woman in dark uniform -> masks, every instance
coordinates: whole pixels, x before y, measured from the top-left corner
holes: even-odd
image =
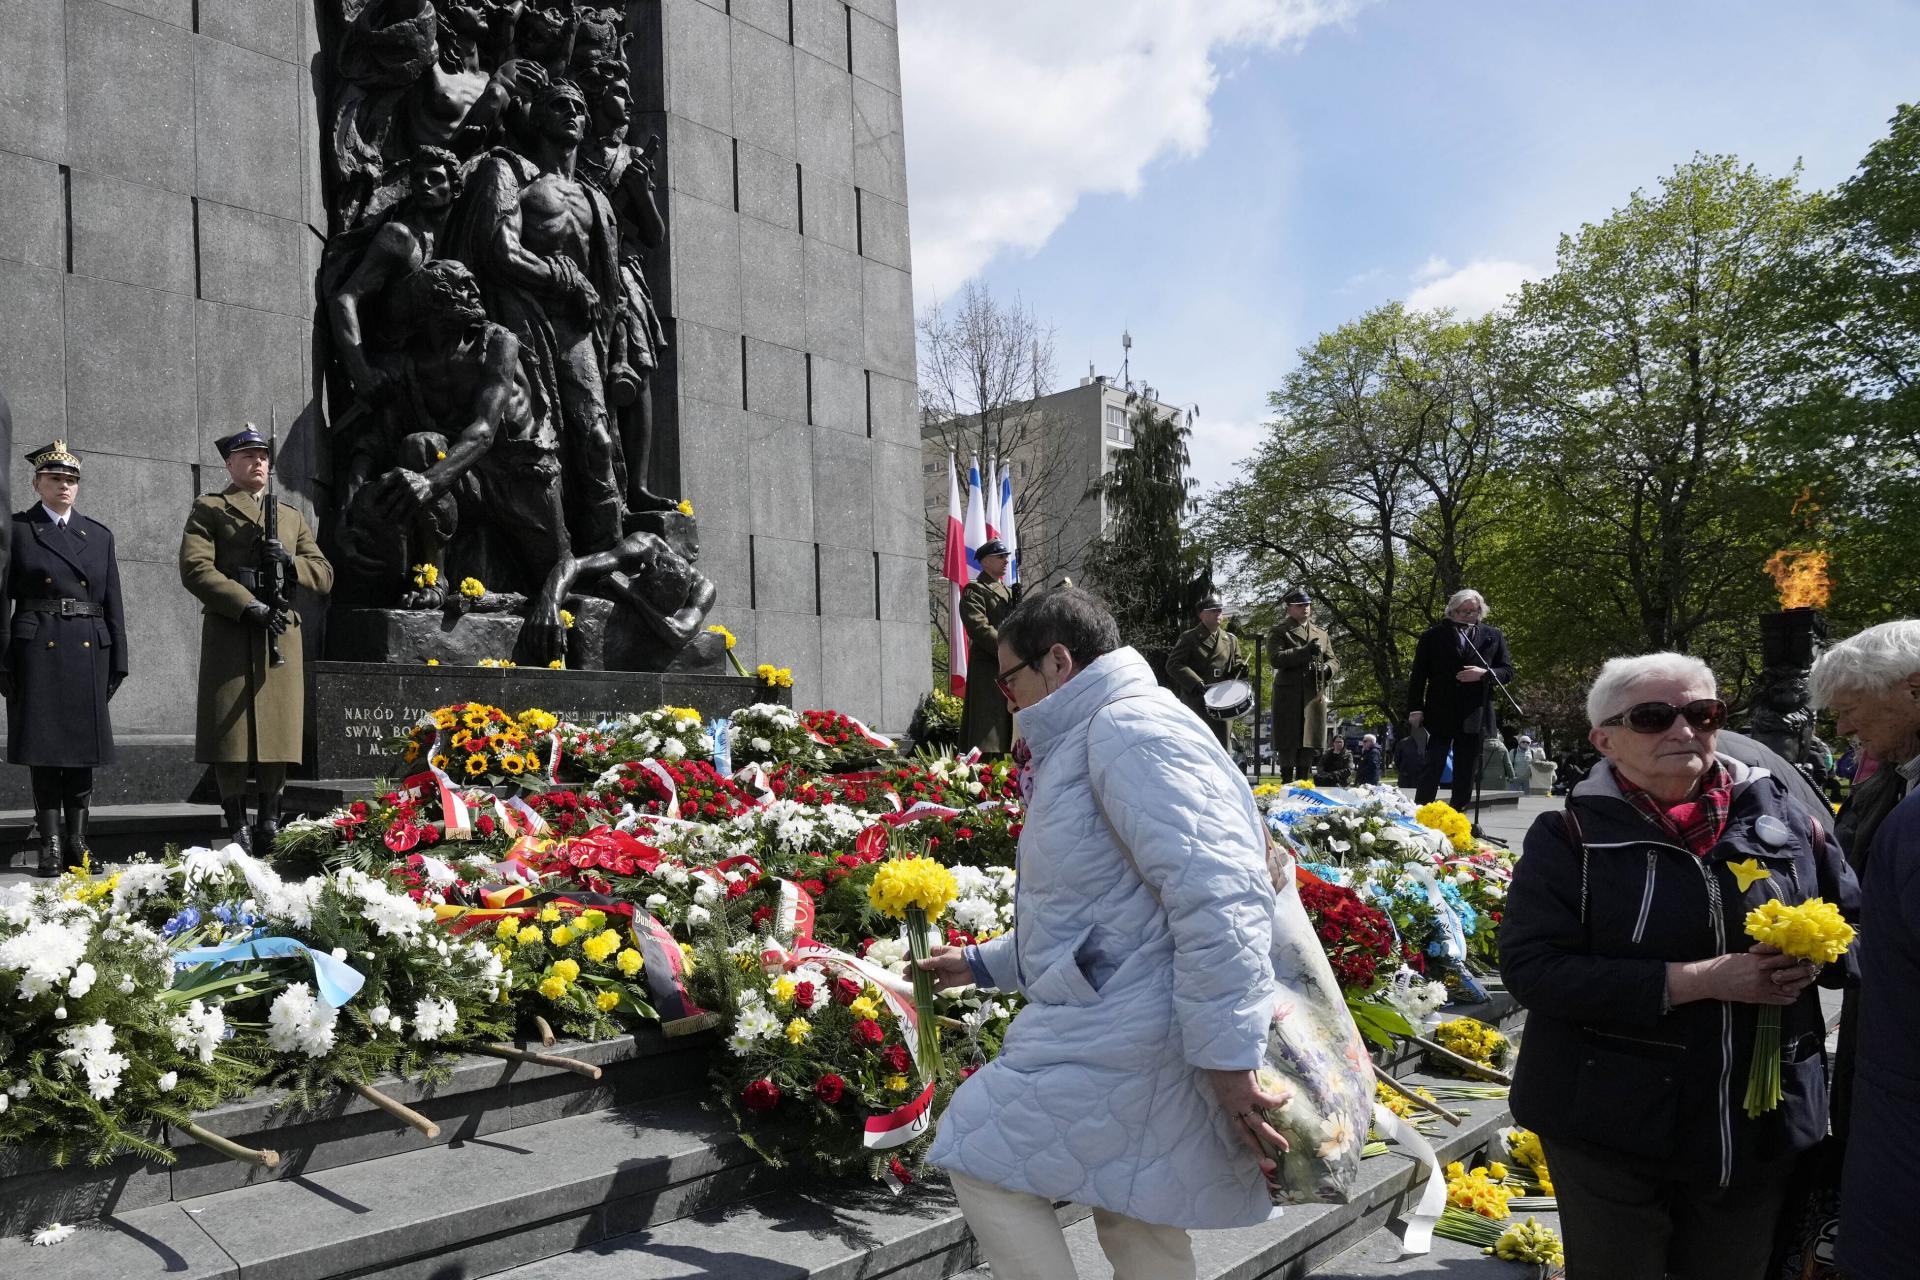
[[[39,874],[50,877],[84,860],[93,768],[113,763],[114,748],[107,704],[129,671],[120,582],[111,530],[74,510],[82,463],[60,440],[30,454],[38,503],[14,515],[7,592],[12,610],[10,638],[0,665],[0,692],[8,701],[8,760],[30,766],[40,844]]]

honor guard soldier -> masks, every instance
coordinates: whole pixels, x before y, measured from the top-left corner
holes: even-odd
[[[213,765],[225,818],[235,842],[265,855],[278,831],[280,799],[289,765],[301,762],[303,747],[304,681],[300,617],[290,603],[294,583],[322,596],[331,590],[334,569],[319,550],[308,523],[297,509],[278,501],[271,484],[271,443],[250,423],[242,430],[215,442],[232,481],[220,492],[197,498],[186,522],[179,557],[182,583],[203,605],[195,759]],[[247,775],[254,774],[258,800],[256,824],[248,825]]]
[[[1230,750],[1230,721],[1210,712],[1205,701],[1206,689],[1223,681],[1245,679],[1246,672],[1237,637],[1222,626],[1223,606],[1218,596],[1208,596],[1197,605],[1198,624],[1179,637],[1167,660],[1168,673],[1175,692],[1185,704],[1197,714],[1226,749]]]
[[[1283,781],[1312,777],[1316,759],[1328,744],[1328,689],[1339,668],[1327,631],[1311,622],[1311,598],[1304,589],[1296,589],[1283,597],[1287,615],[1268,637],[1268,650],[1273,670],[1271,713],[1273,759]]]
[[[12,517],[7,595],[13,612],[8,645],[0,667],[0,691],[8,701],[8,760],[29,767],[40,843],[38,873],[46,877],[83,863],[94,768],[112,764],[115,751],[108,704],[129,671],[120,582],[112,531],[76,510],[82,463],[60,440],[27,455],[39,501]]]
[[[1003,755],[1012,749],[1012,715],[1007,696],[1001,691],[997,668],[999,651],[998,628],[1018,601],[1017,591],[1004,581],[1011,555],[1007,547],[998,538],[989,538],[974,553],[981,569],[978,577],[963,588],[959,604],[969,656],[968,673],[960,738],[960,750],[978,748],[983,756]]]

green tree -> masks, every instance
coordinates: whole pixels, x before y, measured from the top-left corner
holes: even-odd
[[[1765,448],[1765,421],[1791,398],[1783,375],[1788,345],[1771,280],[1805,242],[1818,201],[1798,190],[1796,177],[1769,178],[1727,156],[1698,156],[1603,220],[1561,240],[1554,274],[1524,287],[1503,328],[1499,380],[1521,412],[1516,439],[1518,467],[1500,488],[1505,529],[1492,567],[1521,660],[1572,671],[1614,654],[1669,648],[1696,652],[1736,674],[1752,648],[1756,614],[1774,606],[1763,565],[1794,533],[1790,512],[1804,481]]]
[[[1107,599],[1125,640],[1159,663],[1182,631],[1192,624],[1192,609],[1212,585],[1207,549],[1191,536],[1185,524],[1193,509],[1187,472],[1189,429],[1178,414],[1162,412],[1151,400],[1140,399],[1132,413],[1133,447],[1119,452],[1113,469],[1090,486],[1089,495],[1105,501],[1106,517],[1102,532],[1087,551],[1086,566],[1091,585]]]
[[[1397,720],[1402,713],[1412,643],[1450,592],[1471,584],[1488,517],[1483,497],[1500,437],[1503,392],[1488,373],[1491,323],[1458,321],[1447,312],[1411,312],[1395,302],[1373,310],[1300,350],[1296,367],[1269,399],[1276,416],[1243,478],[1222,488],[1207,504],[1203,526],[1211,543],[1233,553],[1235,591],[1272,602],[1293,585],[1308,587],[1344,658],[1338,701],[1342,706],[1375,708]]]

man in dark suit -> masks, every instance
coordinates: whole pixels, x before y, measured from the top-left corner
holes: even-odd
[[[1424,769],[1415,795],[1421,805],[1436,799],[1450,746],[1453,754],[1451,805],[1463,813],[1469,809],[1485,738],[1498,732],[1494,686],[1508,684],[1514,675],[1503,633],[1484,622],[1487,610],[1484,599],[1477,591],[1462,590],[1449,599],[1445,617],[1436,621],[1419,639],[1412,667],[1408,705],[1429,734]]]

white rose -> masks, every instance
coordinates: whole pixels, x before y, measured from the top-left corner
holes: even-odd
[[[707,908],[696,905],[689,908],[686,919],[689,926],[702,926],[708,924],[711,918],[711,913]]]
[[[653,893],[646,898],[645,905],[651,910],[656,910],[667,905],[669,901],[665,895],[660,893]]]
[[[370,1020],[377,1025],[385,1025],[390,1019],[390,1009],[384,1005],[380,1005],[373,1008],[369,1013]]]
[[[68,1016],[68,1009],[63,1005],[56,1008],[54,1012],[54,1017],[58,1020],[66,1020]]]

